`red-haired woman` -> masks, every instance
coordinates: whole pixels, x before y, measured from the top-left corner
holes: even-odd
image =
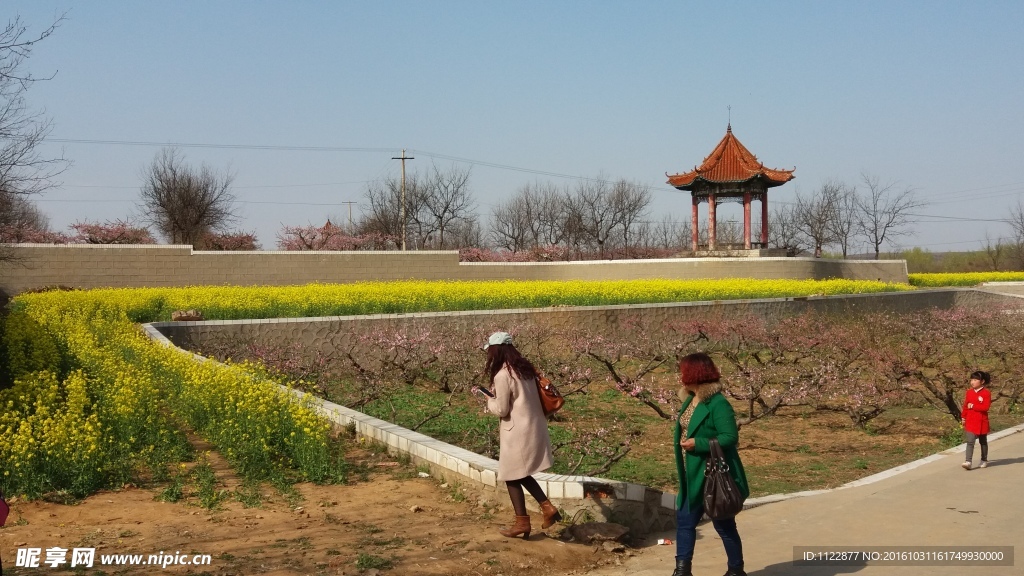
[[[544,520],[541,528],[547,528],[561,519],[559,512],[550,502],[541,487],[532,475],[552,467],[553,458],[546,418],[543,411],[536,382],[537,372],[534,366],[517,351],[508,332],[496,332],[489,337],[488,344],[484,346],[487,356],[485,371],[492,384],[492,391],[482,391],[487,394],[487,410],[500,418],[499,437],[499,462],[497,480],[505,481],[515,514],[515,521],[511,527],[499,530],[502,535],[509,538],[521,535],[528,540],[531,530],[530,518],[525,503],[524,487],[540,504]]]
[[[680,362],[683,402],[675,427],[674,444],[679,485],[677,500],[677,545],[676,566],[673,576],[690,576],[696,536],[696,527],[703,514],[703,493],[705,478],[705,466],[709,453],[709,441],[717,438],[728,464],[730,472],[745,499],[749,494],[747,480],[737,451],[738,431],[734,410],[721,392],[720,373],[710,357],[702,352],[685,356]],[[741,541],[734,518],[711,521],[723,542],[727,556],[728,568],[725,576],[745,576]]]

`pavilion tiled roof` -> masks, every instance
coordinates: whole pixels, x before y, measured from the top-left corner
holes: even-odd
[[[729,125],[726,134],[709,156],[704,159],[703,163],[692,171],[668,176],[668,183],[677,189],[692,191],[697,183],[701,181],[712,183],[742,183],[758,178],[762,179],[767,187],[779,186],[794,178],[793,170],[783,170],[767,168],[747,149],[739,141],[733,134]]]

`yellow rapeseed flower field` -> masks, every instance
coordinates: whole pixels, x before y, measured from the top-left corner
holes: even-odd
[[[168,320],[173,310],[200,309],[206,319],[250,319],[284,317],[304,317],[544,307],[560,305],[586,306],[772,298],[902,291],[913,287],[903,284],[838,279],[820,280],[790,280],[730,279],[684,280],[654,279],[621,281],[506,281],[484,282],[456,281],[446,282],[428,281],[375,282],[274,287],[212,287],[121,289],[94,290],[84,294],[62,293],[69,301],[80,300],[79,305],[89,308],[98,307],[97,301],[116,302],[130,319],[137,322]]]
[[[908,274],[910,285],[920,287],[975,286],[985,282],[1017,282],[1024,281],[1024,272],[980,272],[978,273],[926,273]]]

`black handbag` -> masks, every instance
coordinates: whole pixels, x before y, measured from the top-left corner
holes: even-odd
[[[704,511],[707,516],[715,520],[731,518],[737,515],[743,508],[743,498],[735,481],[730,474],[730,469],[719,442],[714,438],[709,441],[710,455],[706,463],[703,499]]]

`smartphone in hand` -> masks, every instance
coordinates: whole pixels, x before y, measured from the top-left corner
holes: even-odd
[[[490,390],[489,389],[477,386],[476,389],[485,395],[491,398],[495,398],[495,394]]]

